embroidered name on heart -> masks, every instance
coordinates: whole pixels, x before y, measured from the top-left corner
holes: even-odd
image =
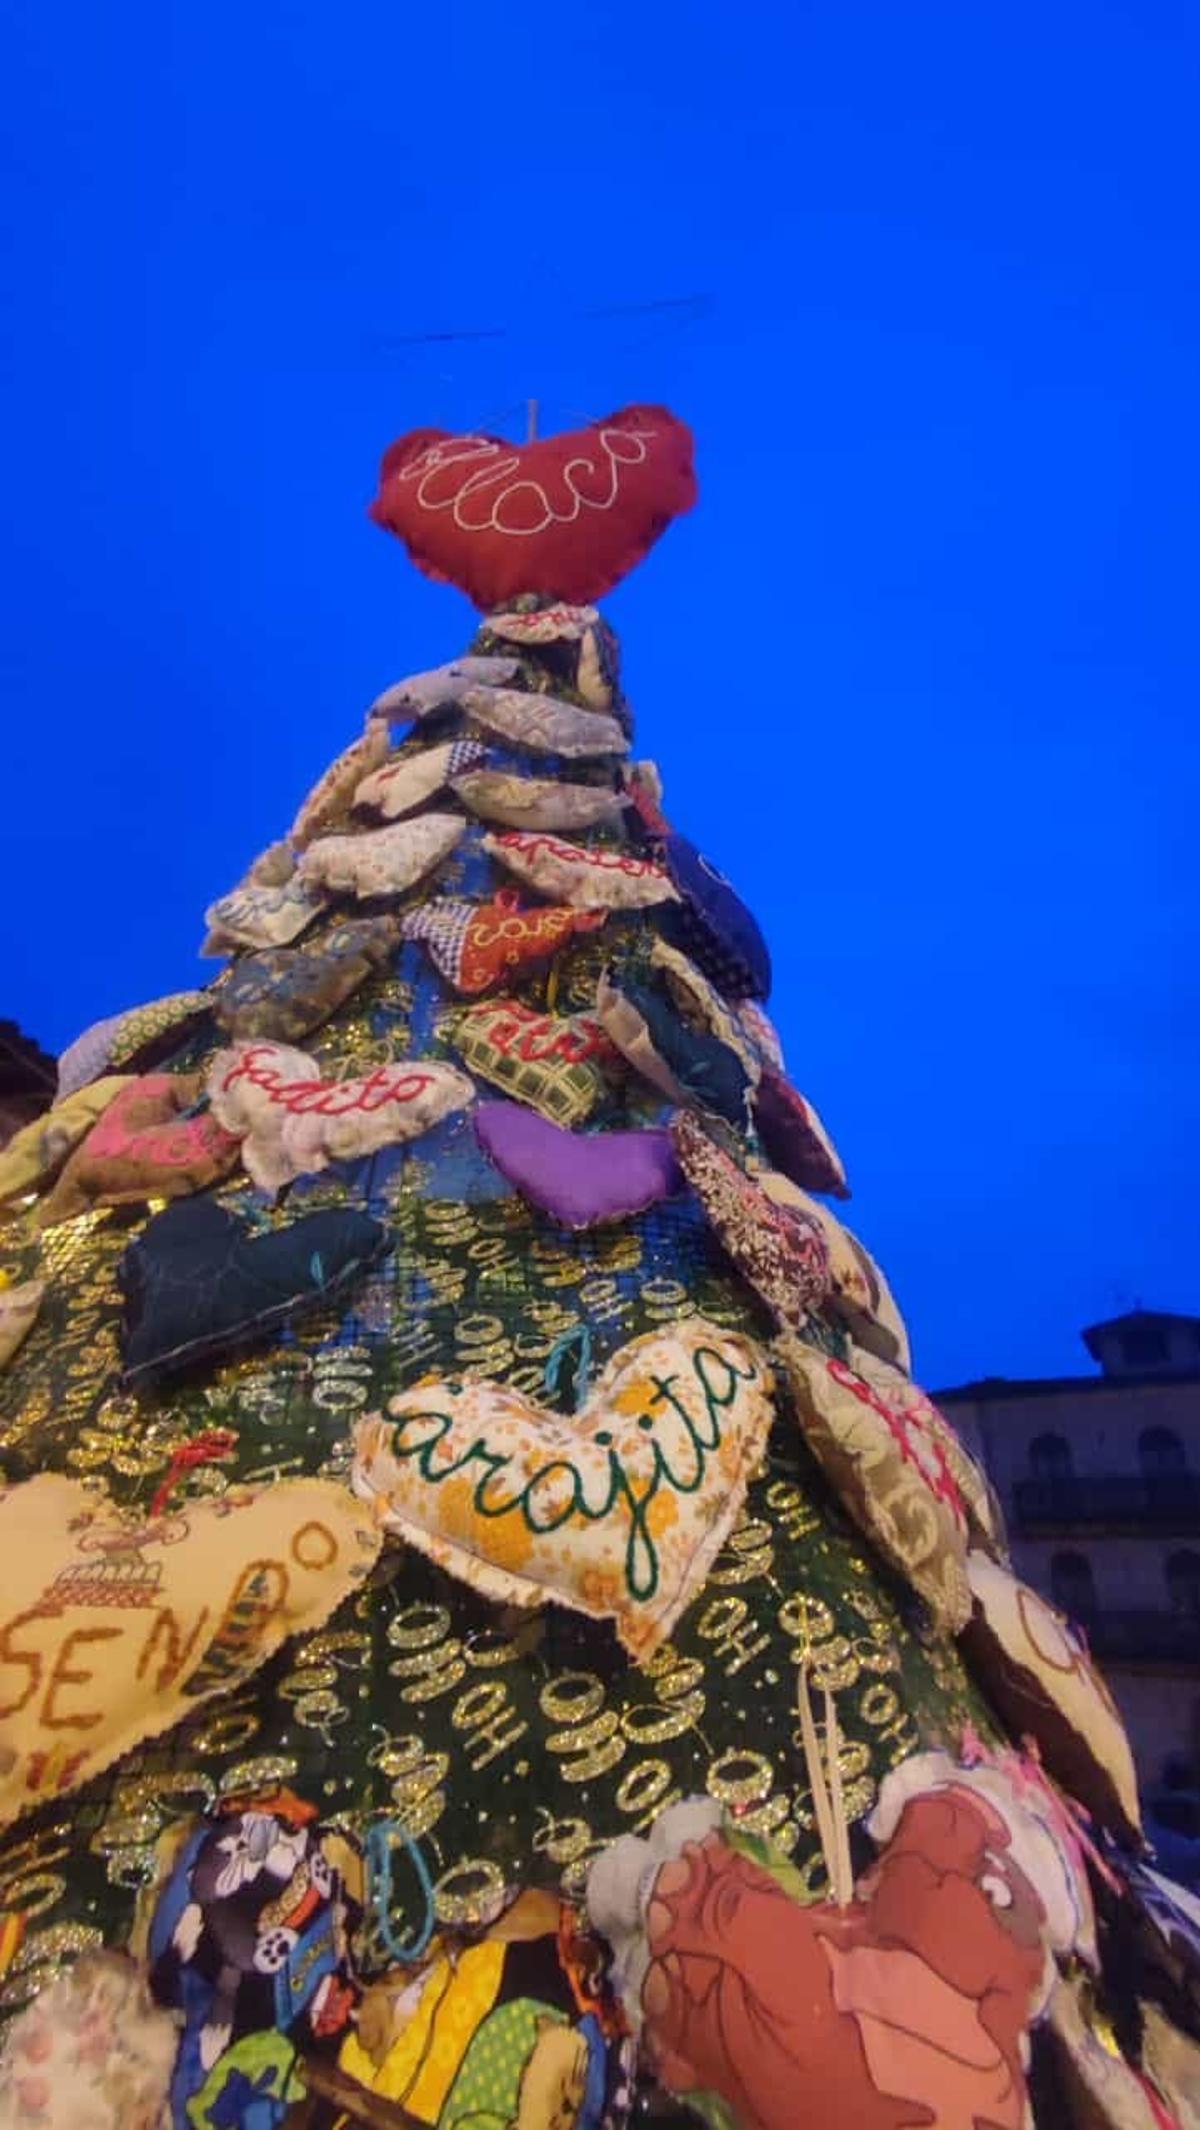
[[[522,880],[545,895],[578,907],[613,908],[642,907],[674,899],[675,891],[662,868],[652,860],[640,859],[622,850],[582,846],[548,833],[514,831],[502,834],[484,834],[483,847]]]
[[[569,905],[521,907],[516,890],[500,890],[489,902],[478,904],[459,898],[438,898],[407,914],[402,921],[403,937],[422,941],[437,969],[465,996],[480,996],[509,974],[550,956],[575,935],[600,928],[606,919],[604,911],[575,909]]]
[[[388,1417],[370,1416],[356,1424],[353,1484],[358,1494],[378,1504],[384,1527],[490,1598],[527,1606],[551,1600],[595,1618],[610,1618],[629,1653],[643,1659],[667,1636],[734,1525],[748,1481],[762,1453],[772,1413],[770,1366],[750,1342],[698,1317],[630,1342],[612,1358],[584,1406],[568,1420],[499,1383],[484,1379],[427,1384],[389,1402]]]
[[[298,1175],[316,1172],[334,1161],[357,1159],[386,1145],[410,1140],[473,1099],[473,1084],[454,1067],[438,1062],[405,1061],[344,1082],[322,1080],[314,1061],[303,1052],[269,1042],[219,1052],[210,1065],[207,1086],[213,1113],[231,1133],[240,1135],[242,1163],[259,1187],[274,1192]]]

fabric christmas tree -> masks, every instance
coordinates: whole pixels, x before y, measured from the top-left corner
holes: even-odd
[[[836,2102],[854,2123],[1023,2124],[1031,2026],[1139,2120],[1165,2122],[1197,2036],[1195,1924],[1137,1861],[1137,1799],[1122,1727],[1078,1637],[1011,1575],[987,1483],[911,1376],[907,1336],[881,1271],[830,1205],[848,1196],[843,1164],[766,1016],[771,964],[756,922],[721,873],[674,828],[655,765],[636,759],[615,639],[593,605],[694,498],[689,433],[661,408],[634,408],[586,432],[523,447],[419,431],[386,455],[375,516],[484,610],[466,653],[387,689],[280,839],[206,915],[216,981],[104,1021],[60,1060],[59,1103],[0,1153],[7,1291],[1,1293],[0,1992],[15,2020],[0,2069],[0,2121],[198,2126],[362,2123],[589,2130],[620,2123],[650,2076],[717,2125],[780,2126]],[[1155,2065],[1132,2027],[1092,2060],[1111,2017],[1132,2018],[1127,1950],[1139,1930],[1159,1961]],[[1100,1958],[1110,1937],[1127,1948],[1121,1985]],[[1090,1869],[1111,1927],[1097,1936]]]

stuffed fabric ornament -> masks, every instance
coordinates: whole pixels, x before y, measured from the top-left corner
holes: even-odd
[[[122,1330],[123,1386],[136,1388],[250,1345],[305,1311],[328,1303],[350,1288],[393,1246],[387,1229],[354,1209],[336,1208],[312,1214],[284,1228],[257,1234],[213,1200],[201,1198],[170,1207],[153,1218],[121,1258],[116,1274],[125,1302]]]
[[[472,1072],[563,1127],[583,1124],[610,1092],[607,1075],[619,1064],[618,1055],[600,1023],[585,1016],[562,1016],[539,1012],[514,998],[496,997],[467,1009],[456,1017],[449,1035]]]
[[[519,674],[519,661],[515,657],[467,656],[402,680],[383,692],[371,706],[371,714],[397,721],[423,718],[450,706],[460,705],[467,692],[475,687],[500,688]]]
[[[568,760],[623,754],[627,744],[624,730],[614,719],[541,693],[479,687],[470,690],[462,697],[462,708],[473,722],[525,751],[557,755]]]
[[[1125,1729],[1115,1704],[1082,1639],[1064,1615],[999,1564],[974,1551],[965,1562],[974,1609],[961,1644],[996,1709],[1015,1737],[1032,1736],[1050,1775],[1102,1825],[1136,1846],[1142,1835],[1134,1765]]]
[[[132,1084],[132,1075],[109,1075],[76,1090],[15,1134],[0,1151],[0,1204],[46,1186],[61,1170],[67,1158],[122,1089]]]
[[[712,1228],[740,1271],[780,1323],[799,1330],[824,1300],[829,1290],[830,1268],[826,1241],[818,1224],[803,1215],[775,1206],[752,1177],[718,1144],[694,1113],[683,1109],[671,1121],[671,1135],[682,1172],[701,1203]]]
[[[568,1419],[502,1384],[481,1378],[427,1384],[388,1401],[387,1416],[368,1416],[354,1428],[356,1493],[376,1506],[383,1528],[493,1600],[527,1607],[550,1601],[614,1624],[624,1647],[636,1658],[646,1658],[666,1638],[733,1526],[749,1479],[761,1456],[772,1416],[770,1370],[750,1342],[696,1316],[633,1341],[614,1354],[585,1403]]]
[[[200,952],[207,956],[220,956],[241,948],[261,948],[288,945],[308,929],[325,908],[328,898],[312,879],[297,874],[280,887],[245,884],[211,906],[206,913],[207,935]]]
[[[560,831],[574,831],[611,823],[624,811],[622,795],[605,786],[567,783],[559,780],[528,777],[503,772],[482,770],[455,777],[451,787],[455,795],[477,818],[511,828]]]
[[[324,773],[299,809],[290,832],[289,842],[300,850],[348,811],[364,778],[386,760],[391,745],[387,718],[372,712],[368,714],[363,735],[339,756]]]
[[[179,2038],[176,2021],[153,2003],[139,1969],[120,1953],[88,1951],[34,1995],[9,2028],[0,2055],[0,2123],[8,2130],[133,2130],[161,2130]]]
[[[185,1842],[155,1908],[149,1931],[150,1979],[156,1998],[184,2015],[184,2030],[170,2086],[174,2119],[179,2125],[244,2123],[247,2081],[234,2053],[254,2036],[312,2038],[328,2044],[347,2028],[357,1996],[349,1947],[362,1913],[362,1862],[345,1837],[321,1826],[312,1807],[284,1790],[241,1804],[232,1801],[216,1818],[201,1821]]]
[[[853,1347],[849,1364],[785,1335],[777,1343],[805,1438],[852,1517],[884,1556],[926,1601],[941,1632],[957,1632],[970,1616],[971,1596],[966,1574],[967,1510],[940,1430],[931,1426],[929,1401],[913,1402],[912,1387],[898,1377],[896,1390],[882,1390],[862,1373]]]
[[[882,1853],[846,1901],[804,1902],[801,1882],[768,1845],[720,1828],[718,1808],[701,1799],[673,1806],[652,1827],[648,1841],[627,1835],[600,1855],[588,1879],[591,1922],[614,1947],[614,1982],[660,2080],[722,2130],[792,2130],[810,2120],[877,2130],[920,2124],[931,2130],[1028,2130],[1024,2069],[1029,2024],[1040,2014],[1055,1978],[1054,1955],[1072,1947],[1079,1888],[1073,1867],[1015,1793],[933,1753],[903,1764],[884,1780],[869,1827]]]
[[[200,1025],[213,1004],[210,992],[194,989],[175,993],[135,1008],[125,1010],[96,1023],[65,1050],[58,1061],[57,1105],[105,1072],[143,1070],[158,1062]]]
[[[358,1159],[383,1147],[412,1140],[453,1111],[467,1107],[475,1095],[471,1082],[449,1064],[411,1059],[376,1069],[366,1077],[327,1082],[304,1052],[264,1042],[217,1053],[209,1066],[208,1091],[213,1110],[232,1133],[240,1133],[239,1151],[245,1168],[260,1188],[273,1194],[300,1175],[316,1173],[333,1162]]]
[[[438,581],[454,583],[482,610],[503,606],[527,592],[580,604],[604,596],[642,558],[674,517],[691,508],[696,495],[691,431],[660,406],[631,406],[583,429],[517,446],[497,438],[424,429],[408,433],[389,448],[381,463],[379,493],[370,510],[374,521],[403,540],[416,566]]]
[[[767,1066],[763,1071],[753,1100],[754,1121],[765,1150],[773,1166],[803,1188],[842,1198],[849,1197],[844,1166],[815,1109],[793,1088],[780,1071]]]
[[[348,892],[361,899],[403,893],[448,856],[465,832],[467,823],[459,816],[442,812],[431,812],[373,831],[319,838],[304,851],[298,867],[302,883],[331,891]]]
[[[672,829],[662,844],[662,858],[680,904],[664,928],[669,939],[687,952],[728,999],[768,997],[772,978],[770,957],[758,923],[727,880],[688,840]]]
[[[831,1283],[826,1309],[848,1327],[857,1344],[886,1365],[898,1366],[905,1375],[911,1371],[907,1332],[880,1269],[855,1236],[824,1205],[776,1169],[755,1166],[754,1173],[764,1192],[777,1204],[804,1214],[821,1226],[829,1250]]]
[[[626,2082],[611,2004],[600,1991],[603,1955],[572,1912],[549,1893],[532,1890],[520,1894],[491,1927],[467,1944],[437,1939],[419,1963],[381,1975],[367,1989],[353,2030],[341,2046],[336,2084],[314,2066],[313,2087],[344,2108],[346,2123],[378,2121],[367,2096],[403,2107],[407,2121],[437,2130],[489,2130],[511,2125],[530,2130],[604,2130],[625,2120],[620,2091]]]
[[[488,615],[481,634],[489,641],[509,642],[526,651],[535,650],[543,667],[553,676],[559,675],[590,709],[613,710],[625,721],[618,691],[619,651],[615,637],[594,607],[558,604],[527,610],[504,610]]]
[[[308,947],[265,950],[241,958],[233,965],[213,996],[213,1015],[221,1030],[233,1040],[268,1039],[292,1043],[316,1029],[360,987],[372,970],[386,960],[399,941],[401,927],[393,917],[349,920],[330,929]]]
[[[106,1108],[81,1146],[71,1155],[55,1187],[38,1211],[39,1225],[50,1227],[100,1205],[142,1202],[151,1197],[177,1198],[205,1188],[229,1173],[238,1161],[238,1143],[210,1113],[190,1114],[204,1092],[201,1075],[147,1074],[129,1082]]]
[[[435,899],[405,914],[401,924],[404,938],[422,941],[437,970],[464,996],[477,996],[548,958],[575,937],[604,925],[604,911],[578,910],[568,905],[522,907],[515,890],[501,890],[483,904],[449,896]]]
[[[374,1526],[343,1487],[323,1480],[280,1480],[261,1493],[240,1489],[141,1523],[128,1520],[83,1482],[44,1473],[0,1493],[0,1554],[5,1562],[0,1652],[0,1824],[7,1824],[45,1800],[77,1788],[143,1741],[158,1736],[214,1694],[228,1695],[293,1634],[315,1629],[372,1568],[380,1545]]]
[[[583,908],[626,909],[645,907],[674,898],[674,891],[662,868],[652,861],[636,858],[621,850],[582,846],[548,833],[514,831],[499,835],[488,833],[482,838],[485,850],[526,884],[548,898]]]
[[[627,1062],[670,1101],[684,1106],[692,1101],[710,1109],[738,1129],[746,1126],[749,1083],[743,1059],[714,1036],[686,1025],[667,998],[629,972],[622,972],[619,986],[604,972],[597,987],[597,1019]]]
[[[494,1165],[531,1203],[569,1229],[584,1230],[608,1221],[630,1217],[683,1188],[683,1179],[668,1132],[651,1130],[585,1134],[567,1131],[518,1104],[490,1101],[476,1107],[473,1120],[477,1138]]]
[[[754,1043],[749,1040],[736,1013],[694,962],[664,939],[654,938],[648,955],[651,970],[673,1002],[681,1019],[691,1026],[703,1029],[735,1054],[741,1061],[751,1088],[757,1086],[761,1071],[761,1060]]]
[[[0,1277],[0,1370],[4,1369],[18,1351],[36,1320],[45,1291],[46,1283],[38,1279],[7,1286]]]
[[[380,814],[385,821],[391,822],[414,811],[447,787],[451,779],[476,768],[487,758],[487,749],[474,739],[459,739],[431,747],[406,750],[362,779],[354,792],[354,806]]]

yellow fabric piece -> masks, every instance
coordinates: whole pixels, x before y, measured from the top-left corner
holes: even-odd
[[[0,1204],[51,1182],[73,1148],[79,1143],[132,1075],[111,1075],[90,1083],[17,1132],[0,1153]]]
[[[499,1994],[507,1948],[502,1942],[488,1940],[451,1958],[440,1956],[426,1972],[414,2010],[406,2008],[419,1984],[414,1980],[394,2004],[393,2018],[400,2030],[380,2064],[374,2061],[353,2032],[344,2043],[339,2058],[340,2068],[369,2090],[398,2103],[424,2123],[436,2123],[472,2037],[494,2005]]]
[[[749,1478],[761,1457],[773,1412],[769,1363],[752,1343],[698,1316],[630,1342],[612,1357],[585,1403],[569,1419],[500,1383],[485,1379],[436,1382],[389,1400],[388,1416],[366,1416],[355,1428],[354,1490],[378,1503],[385,1528],[493,1600],[527,1606],[553,1601],[596,1618],[610,1618],[630,1655],[644,1660],[668,1635],[735,1523]]]
[[[340,1484],[312,1479],[282,1481],[259,1493],[233,1488],[217,1500],[191,1503],[140,1524],[128,1522],[79,1481],[48,1473],[0,1492],[0,1557],[5,1563],[0,1614],[0,1824],[9,1823],[47,1798],[79,1787],[116,1758],[169,1727],[212,1695],[230,1693],[292,1635],[318,1628],[338,1603],[361,1584],[379,1554],[379,1539],[372,1520]]]
[[[110,1060],[116,1066],[122,1066],[147,1044],[207,1010],[212,1001],[208,991],[192,989],[168,995],[149,1003],[130,1009],[121,1016],[110,1040]]]

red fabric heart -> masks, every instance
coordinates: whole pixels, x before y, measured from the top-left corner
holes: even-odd
[[[375,522],[403,539],[416,566],[436,580],[455,584],[483,610],[503,606],[526,592],[578,603],[600,598],[634,567],[674,517],[691,507],[696,498],[691,431],[662,407],[636,405],[582,429],[519,446],[502,439],[428,429],[411,431],[392,445],[381,462],[379,492],[369,511]]]

